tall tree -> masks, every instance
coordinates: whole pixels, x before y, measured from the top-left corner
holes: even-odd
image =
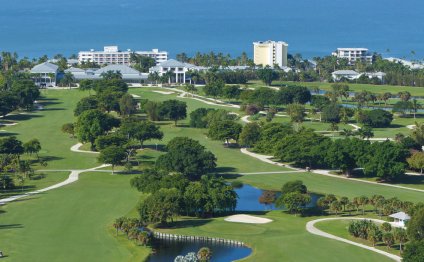
[[[170,119],[170,120],[174,121],[176,127],[178,119],[179,120],[184,119],[187,117],[187,107],[186,103],[181,101],[175,100],[166,100],[160,105],[159,110],[159,115],[164,118]]]

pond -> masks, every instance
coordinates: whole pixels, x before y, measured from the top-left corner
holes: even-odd
[[[196,253],[199,249],[206,246],[210,248],[212,252],[212,257],[211,261],[228,262],[241,259],[250,255],[252,251],[251,249],[247,247],[233,246],[220,243],[212,243],[210,242],[206,243],[191,241],[174,240],[166,239],[156,239],[152,245],[155,253],[151,255],[147,261],[150,262],[173,262],[175,258],[180,255],[185,255],[192,251]]]
[[[252,250],[247,247],[234,246],[221,243],[204,243],[196,241],[177,240],[169,239],[155,239],[152,246],[155,251],[149,258],[147,262],[173,262],[175,258],[180,255],[185,255],[190,252],[197,252],[202,247],[209,246],[213,253],[212,261],[227,262],[237,260],[246,257],[251,254]],[[261,211],[280,210],[273,205],[267,205],[259,203],[259,198],[264,191],[247,184],[245,184],[240,188],[235,189],[239,197],[237,204],[236,211],[245,211],[250,212]],[[314,194],[310,194],[312,199],[308,207],[314,207],[320,195]],[[275,193],[277,197],[281,195],[280,191]]]
[[[235,190],[239,197],[237,204],[236,211],[248,211],[252,212],[257,211],[264,211],[284,209],[285,208],[276,208],[274,204],[270,205],[266,205],[259,202],[259,198],[262,194],[265,191],[247,184],[245,184],[240,188],[236,188]],[[316,202],[321,195],[314,194],[310,194],[311,198],[311,203],[306,207],[312,207],[316,206]],[[277,199],[281,194],[280,192],[276,192]]]

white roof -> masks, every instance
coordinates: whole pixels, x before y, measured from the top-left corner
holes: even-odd
[[[339,71],[335,71],[331,74],[338,75],[357,75],[360,73],[355,72],[357,71],[349,70],[337,70]]]
[[[366,48],[337,48],[338,51],[368,51],[368,49]]]
[[[176,60],[172,59],[169,59],[169,60],[162,62],[157,65],[159,67],[181,67],[192,68],[196,66],[188,63],[186,63],[180,62]]]
[[[58,67],[57,65],[48,62],[44,62],[44,63],[34,66],[31,70],[31,73],[57,73]]]
[[[401,220],[405,221],[406,220],[410,220],[410,216],[404,212],[400,212],[396,213],[388,216],[399,220]]]
[[[130,67],[125,65],[112,64],[107,66],[106,66],[97,70],[95,73],[101,75],[99,74],[105,73],[109,71],[119,72],[123,75],[139,75],[140,73],[140,72]]]
[[[70,67],[71,68],[67,69],[64,71],[65,73],[69,72],[74,73],[85,73],[85,70],[84,70],[80,68]]]

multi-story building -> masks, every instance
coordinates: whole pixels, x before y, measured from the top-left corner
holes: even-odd
[[[267,66],[274,67],[274,65],[278,65],[281,68],[287,66],[287,62],[288,44],[284,42],[280,41],[269,41],[271,40],[262,42],[262,41],[253,43],[254,51],[254,63],[257,65]]]
[[[372,63],[372,56],[367,48],[337,48],[337,50],[331,54],[334,56],[336,56],[339,58],[344,58],[348,59],[350,64],[354,64],[356,61],[360,60],[364,62],[371,63]]]
[[[126,51],[120,51],[118,46],[105,46],[103,51],[95,51],[93,48],[89,51],[80,51],[78,55],[78,59],[79,63],[86,62],[94,62],[101,65],[108,64],[106,65],[113,64],[118,64],[129,65],[131,61],[131,54],[133,53],[154,58],[157,64],[163,62],[167,60],[168,54],[166,51],[159,51],[158,49],[154,49],[151,51],[132,51],[129,49]]]

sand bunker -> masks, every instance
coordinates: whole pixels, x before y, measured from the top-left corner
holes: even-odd
[[[263,224],[272,222],[272,220],[270,219],[252,216],[250,215],[240,214],[238,215],[233,215],[226,218],[224,220],[228,222],[251,223],[254,224]]]

